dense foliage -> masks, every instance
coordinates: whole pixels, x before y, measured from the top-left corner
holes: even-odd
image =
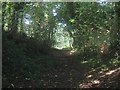
[[[87,62],[86,66],[93,68],[101,67],[105,64],[106,66],[119,67],[120,61],[119,63],[120,55],[120,26],[119,28],[120,22],[120,2],[114,3],[109,3],[89,2],[85,3],[81,2],[68,2],[70,3],[50,2],[47,3],[43,2],[38,2],[34,3],[30,2],[2,2],[2,28],[3,48],[2,52],[3,60],[2,64],[3,66],[3,81],[4,87],[9,87],[12,82],[13,84],[16,77],[27,78],[31,78],[34,82],[34,78],[39,78],[39,75],[48,71],[52,68],[55,68],[60,65],[59,58],[61,56],[67,57],[66,52],[74,51],[73,58],[72,56],[73,61],[78,61],[83,63]],[[38,80],[40,86],[42,88],[42,84]],[[54,48],[62,49],[61,51]]]

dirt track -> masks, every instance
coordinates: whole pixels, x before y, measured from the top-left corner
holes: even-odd
[[[44,79],[46,80],[45,83],[48,79],[49,80],[45,85],[45,86],[44,85],[44,82],[43,85],[44,87],[55,87],[59,88],[63,87],[61,88],[86,88],[103,87],[118,87],[119,81],[118,82],[118,77],[120,73],[120,68],[114,68],[114,70],[107,70],[103,72],[101,71],[103,73],[98,73],[98,71],[91,71],[91,68],[87,66],[80,63],[80,60],[75,60],[77,59],[73,56],[75,55],[70,55],[69,53],[71,52],[67,51],[55,51],[51,54],[54,56],[60,61],[60,65],[56,66],[58,67],[53,69],[55,70],[50,71],[49,74],[46,75]],[[111,71],[113,71],[113,73],[112,74],[106,75],[107,71],[109,73]],[[115,69],[117,71],[114,71]],[[91,74],[91,78],[90,76]]]
[[[52,53],[48,54],[51,55],[53,57],[54,57],[59,61],[59,65],[58,65],[54,68],[49,71],[43,74],[42,72],[41,74],[37,79],[37,80],[33,78],[31,79],[27,79],[24,81],[20,79],[19,81],[17,78],[16,85],[12,86],[12,84],[8,87],[23,88],[21,87],[30,88],[63,88],[97,88],[95,87],[100,88],[102,87],[105,88],[113,87],[112,88],[120,86],[120,78],[117,77],[120,77],[120,68],[114,68],[110,70],[110,69],[102,71],[93,69],[84,64],[80,63],[81,60],[78,60],[74,54],[72,55],[71,56],[69,51],[53,50]]]

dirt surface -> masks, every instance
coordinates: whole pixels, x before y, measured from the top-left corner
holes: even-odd
[[[60,51],[54,53],[53,51],[53,56],[58,57],[60,61],[61,65],[54,69],[54,71],[50,73],[51,74],[47,76],[50,81],[51,79],[51,83],[45,85],[48,87],[70,88],[98,88],[96,87],[101,88],[110,88],[119,87],[120,85],[120,67],[108,69],[99,71],[99,72],[96,70],[95,69],[93,70],[89,67],[80,63],[80,60],[74,60],[77,58],[73,57],[77,54],[76,53],[70,54],[70,51],[69,50],[63,51],[62,52]]]
[[[39,88],[41,87],[54,88],[58,87],[56,88],[93,88],[97,87],[99,88],[101,87],[106,88],[113,87],[111,88],[117,87],[118,89],[120,82],[120,67],[109,69],[103,71],[99,71],[93,70],[89,67],[85,65],[80,63],[80,60],[76,60],[71,54],[70,56],[70,52],[69,50],[67,51],[54,50],[50,55],[51,55],[57,59],[55,60],[59,60],[59,65],[55,68],[54,68],[47,72],[41,75],[37,80],[33,79],[26,79],[25,81],[21,81],[21,79],[16,81],[16,85],[9,85],[9,87],[17,87],[21,88],[24,87],[31,88],[35,87]]]

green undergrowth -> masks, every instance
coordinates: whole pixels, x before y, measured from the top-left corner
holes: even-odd
[[[51,70],[51,69],[56,67],[58,63],[56,59],[55,61],[55,58],[50,56],[45,53],[41,51],[37,51],[36,48],[38,47],[34,46],[35,41],[34,43],[33,41],[33,44],[32,43],[32,41],[29,43],[28,43],[26,38],[26,42],[22,43],[17,43],[13,40],[8,40],[8,38],[4,38],[3,41],[3,55],[2,53],[3,58],[2,63],[2,67],[3,71],[2,72],[3,76],[3,80],[7,79],[7,81],[14,81],[15,78],[18,77],[24,78],[29,77],[27,78],[33,77],[31,78],[36,77],[33,75],[39,75],[47,72]],[[31,43],[33,45],[31,45],[28,49],[28,44],[29,44]],[[32,51],[31,49],[32,47]]]
[[[75,61],[76,60],[77,60],[81,63],[79,64],[82,64],[90,68],[99,69],[106,68],[104,67],[109,68],[111,68],[120,67],[120,62],[119,59],[120,61],[120,56],[118,55],[111,55],[110,57],[109,53],[104,56],[105,57],[100,57],[100,55],[98,51],[96,50],[97,51],[93,50],[95,51],[90,51],[88,48],[88,50],[81,52],[73,57]]]
[[[85,57],[80,60],[80,63],[85,65],[89,67],[90,68],[99,69],[100,70],[106,67],[107,68],[111,68],[120,67],[120,60],[119,62],[120,57],[119,56],[115,57],[112,57],[110,58],[106,56],[105,58],[100,58],[99,55],[95,55],[97,56],[92,56],[88,58]]]

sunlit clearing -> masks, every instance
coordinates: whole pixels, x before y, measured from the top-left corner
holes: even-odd
[[[64,31],[63,26],[64,28],[64,24],[60,23],[58,23],[58,28],[57,26],[56,33],[54,35],[55,39],[55,43],[53,47],[59,49],[68,48],[72,48],[73,40],[72,36],[71,38],[68,32]]]

